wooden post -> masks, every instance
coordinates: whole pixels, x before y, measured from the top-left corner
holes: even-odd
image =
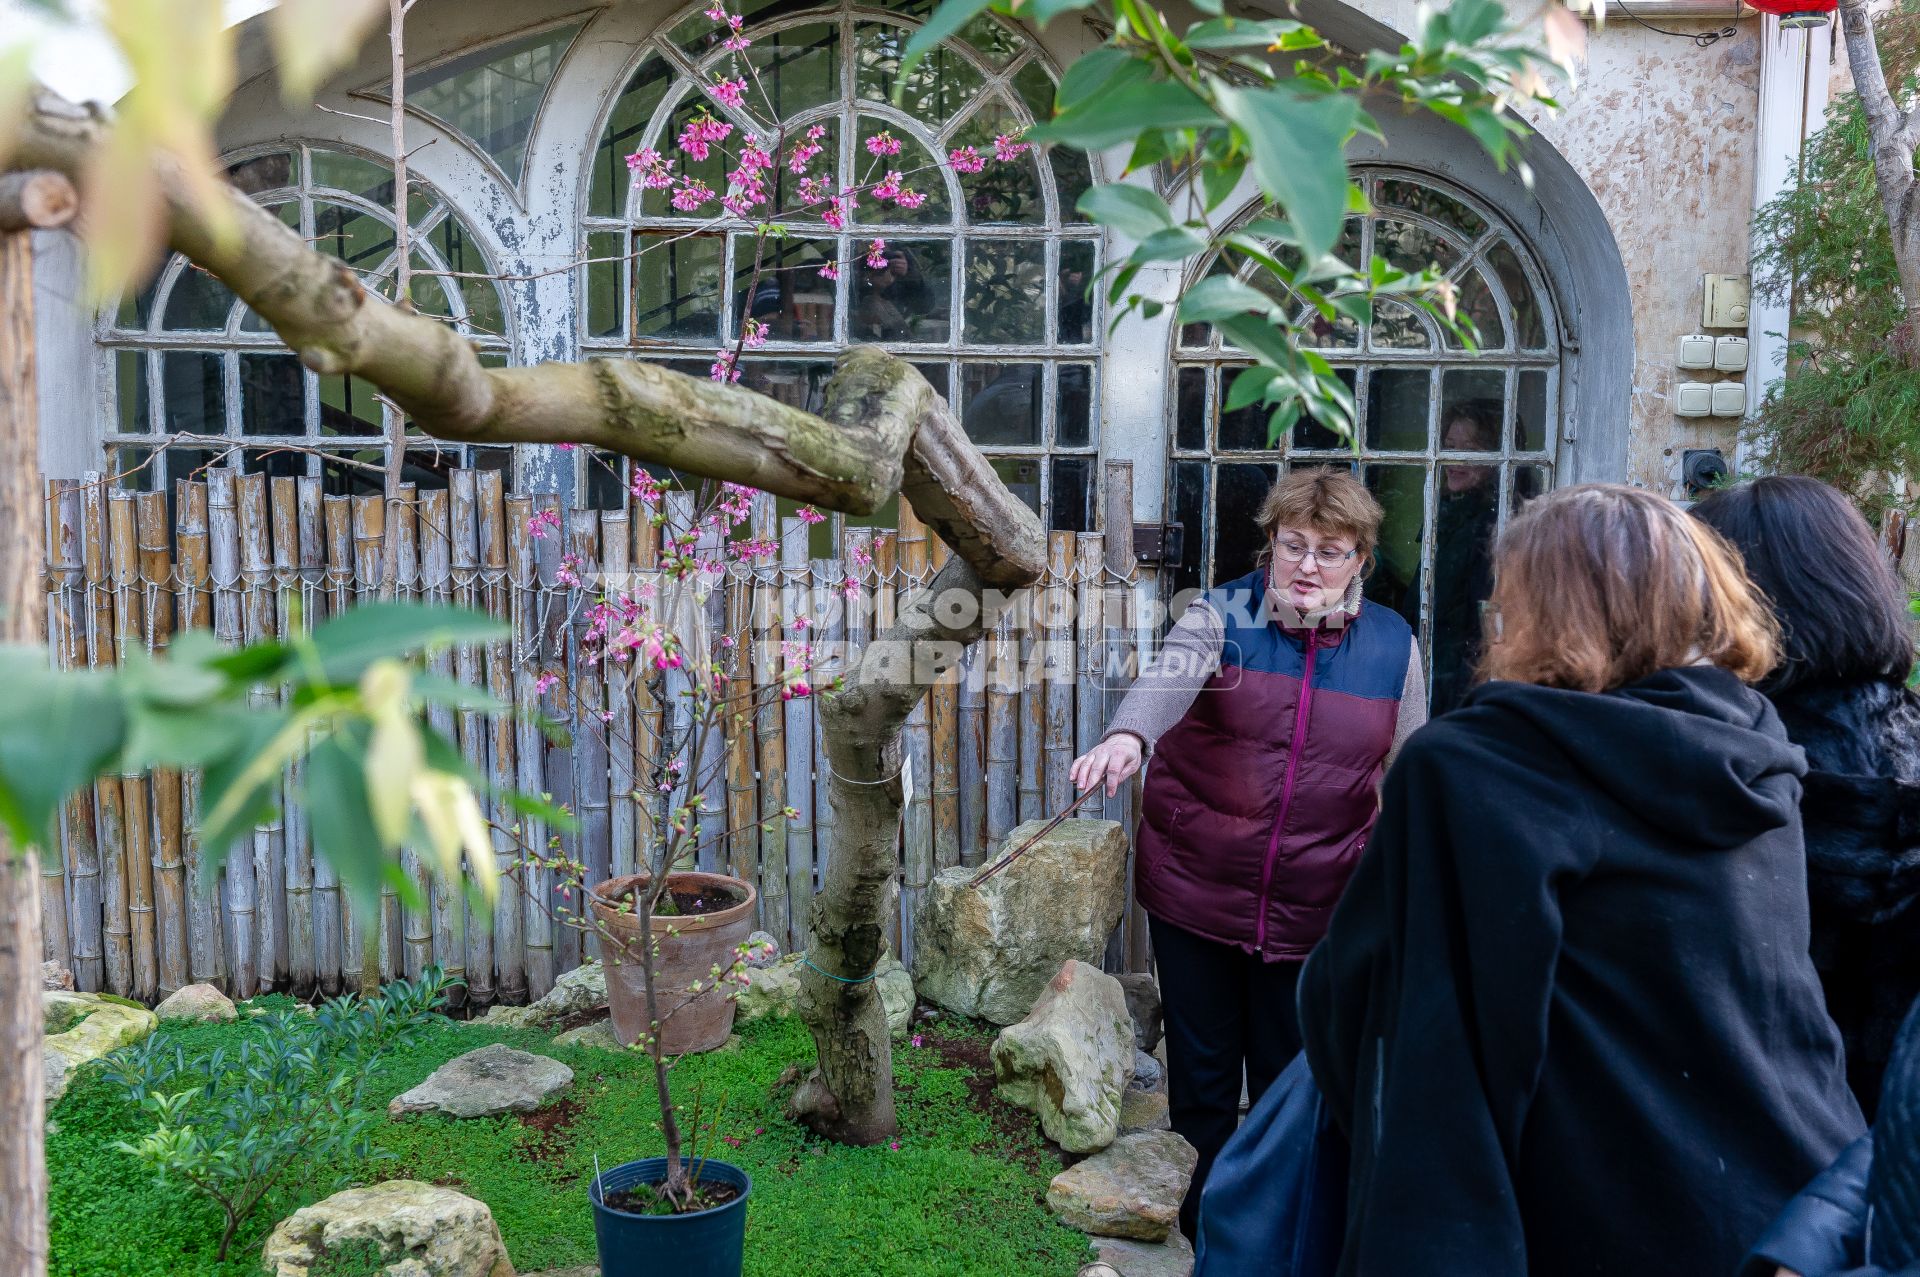
[[[911,772],[911,795],[902,818],[903,883],[901,893],[898,957],[907,964],[913,961],[912,936],[921,898],[933,875],[935,862],[932,806],[930,794],[932,776],[928,697],[922,695],[909,713],[901,733],[902,764]],[[904,497],[899,500],[899,527],[896,538],[901,584],[896,596],[900,606],[927,584],[929,553],[927,529]],[[913,668],[903,675],[907,682],[916,682],[924,672]]]
[[[546,744],[538,727],[527,713],[541,703],[535,689],[538,671],[534,666],[544,652],[538,614],[538,585],[533,540],[529,528],[534,503],[527,497],[510,497],[505,502],[511,618],[518,657],[513,666],[514,700],[521,717],[512,720],[515,731],[514,752],[518,787],[529,794],[549,792],[544,765]],[[523,870],[526,898],[517,902],[523,913],[519,935],[526,995],[536,999],[551,989],[554,977],[551,921],[535,902],[551,899],[551,870],[529,866]],[[548,857],[548,828],[542,821],[523,819],[524,839],[531,856]]]
[[[183,854],[182,776],[176,771],[156,767],[150,776],[154,829],[152,866],[159,951],[157,997],[166,997],[190,982],[186,945],[188,924]],[[169,647],[176,609],[167,522],[167,502],[164,493],[146,492],[136,497],[136,530],[151,649],[157,654]]]
[[[120,778],[125,820],[123,830],[127,895],[133,962],[132,997],[149,1002],[157,998],[159,977],[155,929],[153,885],[153,828],[147,775],[123,771]],[[108,506],[117,646],[121,661],[145,645],[146,596],[140,581],[135,500],[133,493],[114,493]]]
[[[275,890],[282,914],[276,941],[275,967],[279,986],[297,996],[310,996],[315,981],[313,943],[312,854],[297,770],[290,768],[283,779],[282,829],[283,833],[282,878]],[[303,591],[300,480],[291,475],[271,478],[269,488],[273,570],[274,626],[283,641],[293,636],[302,610],[299,603]]]
[[[509,576],[509,547],[502,477],[498,471],[487,470],[478,475],[477,505],[482,608],[498,620],[509,621],[513,614],[513,586]],[[494,913],[493,940],[497,1000],[512,1004],[524,1003],[527,994],[520,892],[503,887],[497,896]],[[517,784],[517,724],[513,713],[499,713],[490,718],[490,781],[502,791]],[[513,656],[513,637],[488,642],[485,649],[486,685],[491,696],[510,706],[516,701],[516,683]],[[495,851],[503,869],[510,868],[518,853],[506,832],[495,830]],[[492,806],[495,820],[510,826],[518,822],[511,810],[497,802]]]
[[[1112,459],[1105,463],[1105,505],[1103,511],[1104,560],[1109,588],[1107,605],[1102,608],[1103,643],[1110,655],[1124,651],[1138,658],[1136,607],[1133,588],[1138,578],[1133,546],[1133,462]],[[1126,935],[1126,970],[1143,972],[1151,970],[1146,914],[1132,895],[1135,822],[1131,819],[1141,779],[1137,777],[1112,798],[1102,797],[1102,817],[1120,822],[1128,834],[1128,907],[1123,924]],[[1103,720],[1110,721],[1131,680],[1116,660],[1112,674],[1103,680],[1105,690]]]
[[[1019,641],[1014,626],[1014,607],[1009,606],[1000,616],[985,641],[986,662],[985,687],[985,740],[986,846],[982,856],[988,860],[999,854],[1006,836],[1017,824],[1019,754]]]
[[[813,699],[810,695],[792,698],[784,703],[785,771],[788,804],[796,814],[788,821],[787,856],[790,923],[795,950],[810,945],[808,925],[814,888],[814,870]],[[801,649],[814,645],[818,637],[813,629],[812,592],[808,577],[809,525],[795,516],[782,519],[780,543],[782,614],[788,642]],[[805,678],[811,686],[813,675],[809,670]]]
[[[603,735],[606,747],[608,811],[605,856],[597,871],[602,879],[631,872],[635,831],[635,762],[631,688],[639,672],[634,661],[603,667],[602,672],[603,703],[598,731]],[[607,591],[616,597],[632,598],[634,585],[631,568],[631,517],[625,509],[599,512],[601,565]],[[589,876],[589,887],[597,880]]]
[[[1041,631],[1044,657],[1039,670],[1044,676],[1044,789],[1046,813],[1050,816],[1066,807],[1073,797],[1069,773],[1073,752],[1073,696],[1076,665],[1073,646],[1072,611],[1075,599],[1072,583],[1074,572],[1074,533],[1056,530],[1050,534],[1048,580],[1042,595]]]
[[[846,671],[845,648],[846,634],[845,601],[841,586],[845,578],[844,564],[836,558],[814,558],[810,564],[813,598],[812,613],[818,652],[826,663],[815,666],[815,691],[828,685]],[[815,761],[813,813],[816,877],[824,882],[833,848],[836,822],[829,794],[831,776],[825,752],[814,747],[812,754]],[[814,723],[818,724],[819,706],[813,706]]]
[[[601,882],[610,876],[611,810],[609,725],[605,717],[608,698],[604,664],[585,659],[581,642],[589,623],[587,605],[602,587],[591,578],[602,561],[601,513],[592,509],[576,508],[570,514],[567,543],[584,590],[569,609],[574,619],[568,654],[574,669],[573,742],[574,797],[578,830],[573,857],[586,866],[586,883]],[[587,916],[586,901],[558,897],[552,904],[557,916]],[[581,963],[581,932],[569,926],[561,935],[568,944],[568,969]],[[627,533],[623,517],[616,526],[621,558],[625,557]]]
[[[726,579],[726,634],[732,641],[725,651],[727,680],[724,720],[727,744],[727,787],[728,873],[760,887],[759,866],[758,793],[753,716],[754,679],[753,582],[744,574],[730,571]]]
[[[72,806],[63,803],[60,829],[40,855],[40,895],[42,914],[42,943],[45,959],[71,972],[75,964],[68,915],[68,860],[74,851],[67,827],[71,824]],[[44,638],[50,661],[56,669],[60,666],[61,649],[58,618],[63,610],[64,577],[50,554],[42,579],[46,593],[43,598]],[[50,547],[56,540],[56,495],[51,483],[42,487],[43,502],[37,507],[44,544]]]
[[[314,855],[314,912],[316,960],[321,990],[330,997],[346,988],[357,989],[360,964],[358,932],[353,933],[349,944],[347,905],[342,897],[337,872],[324,855]],[[323,597],[328,616],[338,616],[352,605],[353,568],[350,496],[322,496],[323,539],[326,564]]]
[[[753,620],[754,645],[753,682],[756,710],[755,734],[759,757],[760,883],[763,925],[787,951],[793,948],[790,884],[788,877],[786,756],[782,702],[777,691],[780,677],[777,573],[765,567],[755,569]],[[752,499],[750,527],[754,540],[772,540],[777,534],[775,498],[761,492]]]
[[[104,976],[107,991],[124,997],[132,993],[132,941],[127,880],[124,803],[121,782],[117,776],[104,776],[94,782],[102,867]],[[88,595],[86,624],[87,658],[90,667],[111,666],[117,661],[113,599],[108,570],[107,492],[94,475],[82,489],[83,567]]]
[[[265,475],[243,474],[237,477],[236,488],[241,555],[243,633],[249,645],[278,639],[278,608],[273,579],[270,524]],[[255,829],[253,839],[255,899],[254,940],[260,989],[284,988],[287,980],[285,829],[285,803],[268,823]],[[280,700],[276,689],[257,686],[248,694],[255,712],[269,712]]]
[[[93,788],[83,786],[66,803],[64,829],[70,893],[70,941],[76,989],[96,992],[103,987],[104,969],[102,934],[102,882]],[[82,503],[80,486],[73,481],[57,480],[50,483],[53,526],[51,543],[54,573],[60,587],[61,606],[50,614],[58,668],[81,669],[87,662],[86,629],[89,615],[82,555]]]
[[[371,910],[361,901],[344,901],[343,971],[348,987],[366,996],[395,972],[400,924],[398,895],[393,887],[384,883]],[[353,541],[353,594],[356,603],[371,602],[378,597],[385,553],[386,502],[382,496],[363,495],[351,498]]]
[[[39,468],[35,375],[31,229],[64,225],[77,205],[71,184],[56,175],[37,173],[0,177],[0,533],[0,642],[37,645],[43,641],[45,599],[41,575],[45,554]],[[44,1277],[48,1256],[47,1187],[44,1160],[45,1107],[40,976],[42,949],[37,856],[32,846],[14,847],[8,834],[0,830],[0,1111],[8,1115],[0,1132],[0,1272],[27,1277]]]
[[[448,549],[453,603],[469,609],[480,607],[479,533],[476,472],[462,467],[451,473],[448,500]],[[456,904],[462,912],[456,915],[464,941],[463,974],[467,982],[463,1003],[472,1010],[490,1006],[494,996],[492,918],[482,919],[474,915],[469,901]],[[489,774],[488,723],[478,711],[463,710],[456,716],[462,757],[477,776]],[[485,686],[485,655],[472,644],[461,644],[452,653],[455,676],[464,685],[478,688]],[[450,969],[454,960],[450,951],[444,958]]]
[[[195,769],[182,777],[182,806],[186,822],[182,860],[187,893],[189,970],[193,982],[224,983],[227,969],[218,880],[211,881],[201,872],[202,852],[197,824],[202,775]],[[210,551],[208,491],[204,481],[182,481],[175,483],[175,543],[179,577],[177,610],[182,629],[207,629],[212,626],[213,598]]]
[[[952,668],[938,673],[937,680],[928,692],[931,756],[929,791],[931,803],[934,867],[936,872],[961,863],[960,767],[959,756],[959,686],[965,667],[957,660]],[[936,574],[945,564],[951,552],[944,541],[933,539],[928,571]]]
[[[663,726],[662,710],[651,684],[652,670],[634,669],[632,686],[634,761],[637,789],[634,841],[625,872],[636,872],[649,863],[655,839],[661,835],[660,814],[664,809],[655,768],[660,758]],[[635,519],[632,528],[633,541],[631,559],[636,575],[636,588],[648,585],[657,591],[662,535],[654,513],[649,512],[646,517]]]

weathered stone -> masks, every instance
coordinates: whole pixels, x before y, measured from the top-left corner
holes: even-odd
[[[480,1018],[480,1023],[513,1028],[546,1027],[579,1015],[606,1008],[608,1002],[605,973],[601,961],[594,959],[559,976],[552,989],[539,999],[524,1007],[495,1006]]]
[[[1117,976],[1125,992],[1128,1010],[1133,1022],[1136,1048],[1150,1053],[1161,1039],[1163,1032],[1163,1008],[1156,979],[1151,973],[1130,973]]]
[[[781,960],[780,947],[772,935],[765,931],[756,931],[750,934],[746,942],[749,954],[746,963],[748,967],[755,969],[764,969],[772,967]]]
[[[610,1019],[604,1019],[560,1034],[552,1040],[555,1046],[573,1046],[614,1051],[623,1051],[629,1049],[620,1043],[612,1027]]]
[[[1134,1071],[1129,1085],[1131,1090],[1142,1091],[1164,1090],[1165,1076],[1163,1067],[1155,1056],[1137,1048],[1134,1053]]]
[[[203,1021],[228,1021],[236,1019],[238,1014],[235,1004],[213,985],[206,983],[186,985],[161,1002],[154,1010],[160,1020]]]
[[[1177,1229],[1170,1232],[1165,1242],[1155,1243],[1127,1239],[1098,1237],[1092,1239],[1090,1252],[1098,1262],[1106,1264],[1120,1277],[1190,1277],[1195,1257],[1191,1245]]]
[[[1120,985],[1113,977],[1088,964],[1070,960],[1058,969],[1025,1020],[1002,1031],[990,1049],[1001,1096],[1037,1114],[1046,1135],[1070,1152],[1089,1153],[1111,1144],[1117,1134],[1122,1098],[1133,1068],[1132,1034]]]
[[[784,1018],[794,1013],[798,999],[801,955],[792,955],[767,968],[749,969],[746,973],[747,981],[736,994],[736,1022],[749,1023],[767,1017]]]
[[[73,991],[75,987],[73,973],[52,960],[43,963],[43,991]]]
[[[407,1113],[439,1111],[461,1119],[532,1110],[571,1083],[573,1072],[561,1062],[496,1043],[467,1053],[447,1062],[416,1086],[391,1100],[388,1114],[395,1118]]]
[[[1182,1137],[1169,1131],[1142,1131],[1121,1135],[1111,1146],[1053,1177],[1047,1193],[1048,1208],[1065,1224],[1092,1234],[1156,1242],[1165,1240],[1177,1226],[1179,1209],[1197,1161],[1197,1151]]]
[[[1130,1087],[1123,1093],[1118,1127],[1122,1133],[1138,1130],[1170,1130],[1170,1114],[1168,1097],[1163,1090],[1141,1090]]]
[[[48,1033],[42,1042],[47,1101],[49,1105],[64,1095],[76,1069],[121,1047],[140,1041],[153,1031],[159,1021],[154,1013],[136,1003],[106,995],[57,991],[43,991],[43,1014]]]
[[[914,978],[920,997],[961,1014],[1008,1026],[1024,1018],[1064,960],[1097,964],[1125,904],[1126,837],[1117,821],[1068,820],[1048,834],[1009,867],[975,888],[970,884],[978,870],[959,866],[941,872],[925,891],[915,923]],[[1028,822],[1009,833],[1005,845],[1013,848],[1038,831],[1039,822]]]
[[[360,1260],[372,1248],[384,1265],[369,1277],[514,1277],[514,1271],[488,1205],[448,1188],[410,1180],[395,1180],[341,1192],[294,1213],[276,1226],[266,1243],[261,1258],[271,1277],[307,1277],[311,1270],[330,1271],[326,1258],[345,1252]]]
[[[891,1034],[895,1039],[907,1036],[916,1002],[916,991],[909,970],[889,952],[883,956],[876,970],[876,982]]]

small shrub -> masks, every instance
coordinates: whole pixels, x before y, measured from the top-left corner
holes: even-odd
[[[308,1015],[284,1009],[257,1018],[233,1053],[221,1048],[192,1058],[164,1032],[109,1057],[105,1076],[157,1119],[158,1128],[137,1142],[119,1142],[114,1146],[151,1166],[160,1180],[183,1183],[216,1202],[227,1220],[217,1256],[223,1261],[235,1233],[266,1194],[295,1166],[311,1167],[332,1159],[364,1160],[375,1155],[370,1136],[381,1115],[362,1109],[371,1067],[385,1051],[424,1025],[443,998],[447,982],[436,968],[416,982],[397,981],[367,1000],[337,998]]]

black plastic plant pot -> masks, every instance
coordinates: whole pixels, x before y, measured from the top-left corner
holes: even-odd
[[[629,1162],[604,1171],[590,1186],[601,1277],[654,1277],[665,1272],[677,1277],[741,1277],[751,1179],[741,1168],[711,1160],[698,1164],[701,1183],[724,1183],[736,1186],[740,1193],[731,1201],[714,1209],[678,1215],[639,1215],[607,1207],[603,1196],[645,1184],[656,1184],[665,1178],[667,1160],[658,1157]]]

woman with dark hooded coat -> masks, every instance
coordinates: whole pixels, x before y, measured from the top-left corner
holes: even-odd
[[[1299,982],[1299,1011],[1311,1071],[1352,1150],[1342,1277],[1705,1277],[1730,1273],[1775,1212],[1864,1129],[1812,963],[1799,806],[1803,760],[1770,704],[1749,686],[1777,664],[1777,629],[1727,544],[1662,497],[1623,486],[1588,484],[1537,499],[1505,530],[1497,557],[1481,684],[1459,709],[1413,734],[1385,779],[1383,812],[1361,863]]]
[[[1742,552],[1749,576],[1768,598],[1782,630],[1782,661],[1758,686],[1779,713],[1788,737],[1808,755],[1802,805],[1812,917],[1811,954],[1845,1047],[1849,1081],[1865,1114],[1872,1119],[1897,1030],[1920,991],[1920,697],[1905,686],[1914,663],[1914,636],[1904,594],[1864,518],[1838,490],[1811,478],[1774,475],[1713,494],[1692,510]]]

